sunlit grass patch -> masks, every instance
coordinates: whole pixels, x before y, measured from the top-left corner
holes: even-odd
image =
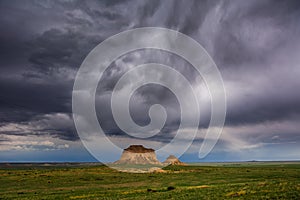
[[[212,186],[204,185],[201,185],[197,186],[190,186],[186,188],[188,189],[198,189],[209,188]]]
[[[90,198],[96,196],[93,194],[89,194],[87,195],[82,195],[74,196],[70,196],[70,199],[83,199]]]
[[[237,192],[230,192],[225,195],[226,196],[228,197],[241,196],[246,194],[246,191],[245,190],[241,190]]]

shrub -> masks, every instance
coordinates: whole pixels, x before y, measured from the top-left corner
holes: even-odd
[[[176,188],[173,186],[169,186],[167,189],[168,191],[173,190]]]

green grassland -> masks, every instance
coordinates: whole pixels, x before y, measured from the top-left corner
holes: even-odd
[[[186,166],[169,166],[165,168],[166,173],[142,173],[144,174],[119,172],[105,166],[85,164],[87,165],[64,165],[46,166],[32,165],[6,166],[2,165],[0,168],[0,199],[300,199],[300,163],[296,162],[288,163],[260,163],[254,162],[252,163],[207,164],[203,164]]]

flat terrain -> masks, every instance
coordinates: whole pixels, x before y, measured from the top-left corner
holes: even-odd
[[[300,199],[300,162],[267,162],[263,163],[259,162],[248,163],[204,164],[185,166],[170,166],[165,168],[166,173],[150,173],[142,174],[118,172],[107,167],[93,164],[88,164],[34,165],[30,164],[26,165],[22,164],[16,165],[0,164],[0,199],[182,199],[294,199]]]

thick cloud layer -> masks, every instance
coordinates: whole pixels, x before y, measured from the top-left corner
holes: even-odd
[[[56,149],[69,148],[68,144],[79,140],[72,120],[71,99],[75,75],[83,60],[94,47],[108,37],[123,31],[138,27],[153,26],[170,28],[185,33],[203,45],[216,63],[223,77],[227,96],[227,116],[224,133],[217,147],[221,151],[238,151],[275,144],[274,149],[282,144],[283,149],[289,142],[299,143],[300,99],[299,89],[300,85],[300,23],[300,1],[273,1],[269,0],[241,1],[133,1],[79,1],[75,0],[47,1],[4,1],[0,2],[0,133],[0,151],[23,149]],[[201,101],[202,120],[199,126],[199,130],[206,130],[210,117],[210,101],[208,92],[203,82],[188,63],[181,58],[166,52],[150,50],[133,52],[121,57],[112,64],[99,83],[96,100],[96,108],[100,124],[115,143],[122,147],[131,143],[133,138],[129,138],[117,126],[113,119],[110,106],[111,92],[119,78],[127,71],[137,65],[150,62],[155,62],[169,65],[183,74],[197,89],[197,94]],[[151,105],[159,103],[165,107],[168,115],[168,120],[161,133],[151,139],[158,146],[162,146],[171,140],[180,123],[180,108],[175,96],[168,89],[155,85],[148,85],[137,90],[130,103],[131,113],[136,123],[142,125],[149,123],[148,111]],[[202,134],[195,142],[196,147],[203,139]],[[26,136],[28,143],[17,142]],[[44,136],[48,142],[40,142]],[[300,158],[294,155],[286,159]],[[146,144],[150,141],[138,141]]]

